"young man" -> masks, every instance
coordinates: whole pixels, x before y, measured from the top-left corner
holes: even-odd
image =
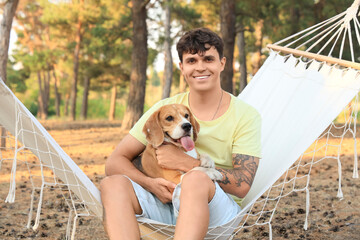
[[[224,68],[226,60],[223,56],[223,43],[220,37],[213,32],[205,28],[200,28],[188,32],[178,41],[177,48],[180,60],[179,66],[189,86],[189,92],[177,95],[171,98],[160,101],[147,111],[130,132],[119,144],[106,163],[106,178],[101,181],[101,194],[104,207],[104,223],[110,239],[140,239],[140,233],[136,217],[141,216],[169,224],[176,224],[174,239],[204,239],[208,228],[224,224],[236,216],[240,209],[236,201],[245,196],[251,187],[258,165],[261,154],[260,140],[261,120],[257,111],[237,98],[221,89],[220,74]],[[161,106],[169,103],[180,103],[189,107],[200,124],[200,132],[195,146],[200,154],[206,153],[215,161],[217,170],[223,174],[223,180],[215,183],[205,174],[199,171],[189,171],[194,167],[200,165],[198,160],[191,157],[172,145],[164,145],[158,148],[156,152],[159,164],[166,168],[180,170],[187,172],[183,178],[181,183],[180,206],[176,206],[171,203],[172,197],[170,190],[176,188],[175,184],[160,178],[153,179],[146,176],[131,163],[146,147],[146,139],[142,132],[143,125],[151,114]],[[234,196],[235,202],[230,195]]]

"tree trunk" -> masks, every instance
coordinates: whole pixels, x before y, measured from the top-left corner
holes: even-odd
[[[37,72],[38,84],[39,89],[38,92],[38,110],[37,114],[38,118],[43,119],[44,119],[45,115],[44,110],[44,94],[42,81],[40,71]]]
[[[44,104],[44,110],[46,118],[48,117],[48,112],[50,96],[50,79],[51,81],[50,73],[48,70],[46,76],[44,71],[44,97],[45,95]]]
[[[314,6],[314,22],[320,22],[324,20],[325,20],[324,13],[323,15],[323,10],[326,5],[326,1],[324,0],[318,0],[320,1],[315,1]]]
[[[147,16],[146,7],[146,1],[140,0],[132,0],[132,8],[133,30],[133,35],[132,40],[133,44],[132,57],[132,65],[130,79],[130,85],[126,111],[124,117],[122,125],[122,130],[128,130],[136,123],[143,113],[145,96],[146,84],[146,78],[147,58],[148,54],[147,45],[147,31],[146,20]]]
[[[6,83],[7,78],[6,74],[6,70],[8,58],[8,53],[10,38],[10,33],[12,25],[14,15],[18,4],[18,0],[8,0],[3,8],[3,17],[0,24],[0,78]],[[6,130],[5,128],[0,126],[1,132],[1,134],[0,147],[5,148],[6,146]]]
[[[88,98],[90,86],[90,80],[91,80],[89,76],[87,75],[85,75],[84,80],[84,87],[82,103],[81,114],[81,118],[83,119],[87,119],[88,103]]]
[[[49,71],[46,76],[45,72],[43,73],[43,77],[41,77],[41,74],[39,70],[37,73],[39,89],[38,98],[39,107],[38,108],[38,117],[43,120],[47,119],[48,115],[49,96],[50,94],[50,83],[49,85],[50,78]]]
[[[64,114],[65,116],[69,116],[69,109],[70,97],[70,93],[66,93],[65,98]]]
[[[8,54],[10,38],[10,33],[12,25],[14,15],[18,4],[18,0],[8,0],[5,4],[3,11],[3,17],[1,21],[0,30],[0,78],[6,83],[7,78],[6,75],[6,70],[8,58]]]
[[[247,85],[247,76],[246,57],[245,36],[242,24],[241,24],[240,28],[242,29],[238,34],[237,43],[239,51],[239,52],[240,73],[239,90],[239,92],[240,94]]]
[[[109,121],[113,121],[115,119],[116,107],[116,100],[117,92],[117,88],[116,84],[113,84],[111,91],[110,107],[109,114],[109,118],[108,116]]]
[[[300,30],[300,24],[299,26],[301,14],[300,12],[299,5],[298,7],[295,3],[291,8],[290,10],[291,16],[291,35],[292,35],[299,32]]]
[[[73,75],[72,87],[71,96],[71,120],[75,121],[76,117],[76,109],[77,89],[77,85],[79,66],[79,59],[81,44],[82,36],[81,31],[82,25],[82,21],[80,17],[78,17],[78,21],[76,29],[76,35],[75,39],[76,45],[74,51],[74,56]],[[83,3],[83,0],[81,0],[81,3]]]
[[[162,95],[162,99],[167,98],[170,96],[172,80],[173,76],[173,62],[171,50],[171,35],[170,37],[171,31],[171,0],[167,0],[166,2],[165,11],[166,18],[165,19],[165,40],[164,44],[165,52],[165,59],[164,80],[164,86]]]
[[[58,81],[55,70],[55,66],[53,70],[54,84],[55,100],[55,106],[56,116],[59,117],[60,117],[60,104],[61,98],[60,94],[58,90]]]
[[[256,51],[254,55],[252,60],[253,70],[253,75],[257,74],[256,73],[260,68],[262,63],[261,61],[261,57],[262,53],[261,52],[262,48],[263,34],[264,21],[263,19],[259,19],[256,24],[255,29],[255,47]]]
[[[236,36],[235,29],[236,20],[235,5],[235,0],[221,0],[221,6],[220,10],[221,32],[222,38],[224,42],[224,55],[226,58],[226,64],[224,70],[221,74],[221,85],[224,90],[233,93],[233,57],[235,42],[235,34]]]

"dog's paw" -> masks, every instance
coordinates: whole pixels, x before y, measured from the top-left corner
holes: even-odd
[[[218,171],[214,168],[199,167],[195,167],[190,171],[195,170],[201,171],[207,174],[210,178],[211,179],[217,181],[219,181],[223,179],[223,175]]]
[[[205,154],[201,154],[200,157],[200,167],[209,168],[215,168],[215,164],[213,160],[207,155]]]

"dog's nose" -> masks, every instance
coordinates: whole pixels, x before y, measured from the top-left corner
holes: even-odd
[[[184,131],[189,132],[191,129],[192,125],[189,123],[183,123],[185,124],[181,124],[183,125],[181,126]]]

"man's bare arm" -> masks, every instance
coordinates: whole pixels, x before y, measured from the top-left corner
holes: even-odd
[[[128,133],[118,145],[111,155],[108,159],[105,165],[105,174],[108,176],[122,174],[120,175],[125,175],[142,186],[142,187],[151,192],[155,194],[163,203],[171,201],[171,194],[168,189],[175,188],[175,184],[161,178],[151,178],[145,175],[134,165],[132,161],[134,161],[145,148],[145,146],[135,138]]]
[[[259,162],[259,158],[247,155],[239,154],[233,154],[233,163],[234,169],[215,168],[220,172],[221,172],[223,176],[223,180],[218,182],[225,192],[232,194],[241,198],[245,197],[248,192],[249,191],[255,177]]]

